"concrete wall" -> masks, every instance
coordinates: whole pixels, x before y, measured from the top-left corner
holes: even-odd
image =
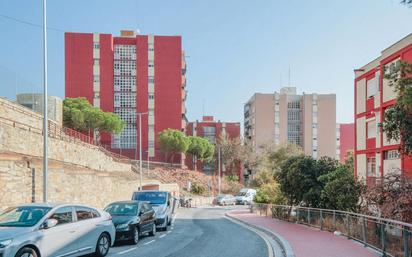
[[[126,160],[120,160],[101,150],[96,146],[87,144],[77,140],[65,140],[49,137],[49,173],[48,177],[49,185],[49,202],[61,202],[82,203],[101,208],[113,201],[131,199],[132,193],[137,190],[140,184],[140,175],[132,170],[132,164]],[[39,126],[38,120],[41,116],[30,111],[22,112],[17,105],[0,99],[0,209],[12,205],[33,202],[41,202],[43,198],[42,144],[41,123]],[[143,184],[158,184],[160,189],[170,191],[175,195],[179,195],[179,187],[175,184],[169,184],[165,185],[156,180],[143,179]]]
[[[139,186],[139,177],[137,173],[129,172],[97,171],[55,161],[50,161],[48,178],[49,184],[49,202],[66,202],[87,204],[101,209],[111,202],[115,201],[131,199],[133,192],[138,190]],[[0,158],[0,199],[1,208],[13,205],[32,202],[41,202],[43,198],[43,178],[42,161],[38,158],[29,158],[25,156],[8,155],[2,154]],[[143,184],[158,184],[160,189],[169,191],[174,195],[179,195],[179,190],[177,184],[165,184],[161,185],[158,181],[145,179]]]

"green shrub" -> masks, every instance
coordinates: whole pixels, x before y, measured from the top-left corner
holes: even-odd
[[[202,195],[203,195],[206,190],[204,186],[195,182],[194,182],[191,187],[191,191],[193,194]]]
[[[285,198],[281,192],[279,185],[277,182],[273,181],[273,182],[266,184],[261,185],[261,187],[257,189],[257,193],[255,197],[254,201],[258,203],[281,204],[285,204]]]
[[[229,182],[239,182],[239,177],[236,175],[228,175],[230,176],[226,176],[225,179]]]

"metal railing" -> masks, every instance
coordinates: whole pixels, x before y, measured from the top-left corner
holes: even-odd
[[[337,231],[346,236],[362,243],[382,253],[383,256],[400,257],[412,257],[412,224],[402,222],[398,221],[360,214],[342,211],[334,210],[282,205],[260,204],[251,204],[251,212],[285,221],[308,225],[309,226],[332,232]]]

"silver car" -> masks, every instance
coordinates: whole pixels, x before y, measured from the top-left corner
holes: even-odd
[[[108,213],[86,206],[81,205],[59,204],[31,204],[8,208],[0,214],[0,257],[41,257],[76,256],[93,253],[97,256],[103,257],[108,254],[109,249],[113,244],[115,240],[115,228],[112,222],[111,217]]]
[[[228,194],[224,194],[222,195],[218,195],[216,198],[216,203],[219,205],[225,206],[226,205],[235,205],[236,203],[236,198],[232,195]]]

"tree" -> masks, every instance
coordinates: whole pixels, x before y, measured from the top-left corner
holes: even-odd
[[[324,182],[318,180],[319,177],[335,170],[337,166],[337,161],[327,157],[324,157],[319,160],[316,160],[308,156],[300,155],[298,156],[293,156],[288,159],[281,165],[280,170],[276,175],[276,177],[281,186],[280,187],[282,192],[290,205],[302,205],[312,207],[321,207],[321,196],[324,185]]]
[[[410,6],[408,7],[412,7],[412,0],[401,0],[401,3]]]
[[[294,144],[283,144],[285,145],[276,146],[273,150],[271,147],[267,148],[266,149],[266,164],[270,170],[271,170],[274,175],[281,170],[280,169],[280,168],[283,163],[289,158],[293,156],[296,156],[303,153],[301,148],[298,146]]]
[[[188,148],[186,152],[190,154],[195,158],[194,162],[197,163],[197,160],[203,161],[205,160],[209,161],[213,155],[214,149],[214,147],[207,139],[195,136],[189,136],[188,138],[189,144]],[[195,168],[196,170],[196,166],[195,164]]]
[[[158,140],[157,140],[160,148],[166,153],[166,159],[168,154],[172,155],[171,156],[171,161],[173,164],[175,154],[185,153],[188,149],[190,143],[188,138],[184,135],[184,133],[178,130],[172,129],[169,128],[159,133]]]
[[[104,112],[100,109],[92,106],[87,100],[86,98],[81,97],[77,98],[66,98],[63,102],[63,126],[77,130],[81,132],[87,132],[90,136],[92,131],[96,131],[103,132],[119,134],[123,130],[124,126],[124,122],[116,115],[112,113],[108,112]]]
[[[220,157],[223,165],[225,166],[227,175],[228,174],[236,174],[236,169],[240,163],[242,159],[242,147],[241,142],[239,138],[231,138],[226,135],[222,135],[217,139],[216,146],[216,147],[220,149]]]
[[[365,201],[364,212],[376,216],[376,215],[390,219],[397,219],[408,223],[412,223],[412,181],[404,176],[399,174],[392,173],[384,176],[382,182],[377,184],[372,187],[368,188],[363,192],[362,197]]]
[[[412,77],[412,64],[405,62],[400,62],[396,65],[392,65],[388,73],[384,79],[388,79],[390,84],[397,94],[396,103],[388,108],[386,110],[384,114],[383,130],[386,134],[388,140],[401,140],[401,151],[406,154],[412,154]]]
[[[340,165],[333,171],[319,177],[318,180],[324,184],[324,187],[321,193],[321,207],[327,209],[341,210],[346,211],[350,211],[354,212],[358,211],[358,206],[359,198],[361,194],[363,185],[355,180],[353,170],[349,166],[345,165]]]

